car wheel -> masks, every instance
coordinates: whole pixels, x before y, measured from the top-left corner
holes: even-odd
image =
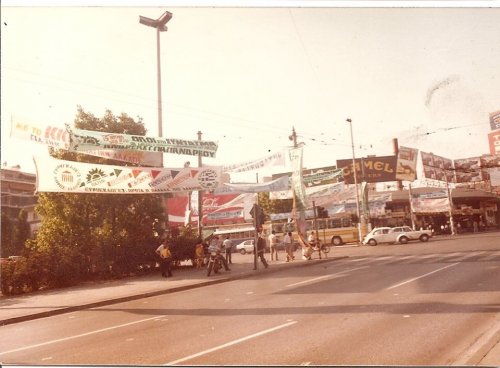
[[[240,252],[240,254],[245,255],[246,254],[246,250],[245,249],[241,249]]]
[[[342,238],[338,236],[334,236],[336,237],[332,238],[332,245],[337,246],[342,245],[343,243]]]
[[[374,239],[370,239],[368,242],[369,245],[371,246],[375,246],[377,245],[377,241]]]
[[[407,244],[409,240],[408,237],[404,236],[402,236],[399,240],[400,243],[403,244]]]
[[[426,234],[422,234],[424,235],[421,235],[419,239],[421,240],[419,241],[426,242],[429,240],[429,236]]]

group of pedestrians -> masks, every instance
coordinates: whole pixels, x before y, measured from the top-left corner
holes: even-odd
[[[232,259],[233,243],[228,235],[222,242],[218,236],[213,236],[209,244],[204,244],[200,238],[195,247],[195,266],[200,269],[205,263],[205,259],[208,253],[212,250],[217,252],[220,256],[221,261],[226,271],[229,271],[229,265],[232,264]],[[162,277],[172,277],[172,256],[171,247],[165,238],[155,252],[161,257],[161,273]],[[294,252],[294,240],[291,232],[286,232],[283,240],[286,257],[286,262],[290,262],[295,259]],[[278,248],[280,241],[274,229],[268,237],[271,259],[271,261],[279,261]],[[257,256],[267,269],[269,265],[264,255],[266,248],[266,241],[264,233],[262,231],[258,234],[257,249]]]

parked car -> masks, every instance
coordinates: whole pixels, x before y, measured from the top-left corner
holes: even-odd
[[[253,253],[254,249],[254,241],[253,239],[251,240],[246,240],[236,245],[236,251],[242,254]]]
[[[383,227],[375,228],[369,233],[365,237],[362,244],[366,244],[374,246],[380,243],[398,243],[405,244],[412,240],[419,240],[425,242],[429,240],[432,236],[432,230],[414,230],[408,226],[402,226],[393,228],[387,227]]]

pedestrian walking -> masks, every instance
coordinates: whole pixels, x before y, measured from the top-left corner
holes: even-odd
[[[294,256],[293,241],[292,233],[291,232],[287,232],[284,238],[284,243],[287,256],[287,258],[286,262],[290,262],[290,261],[294,260]]]
[[[257,246],[257,254],[261,261],[265,267],[266,268],[268,268],[268,264],[264,256],[264,254],[266,246],[266,242],[264,238],[263,239],[262,234],[260,234],[258,235]]]
[[[268,238],[270,247],[271,259],[272,260],[274,260],[275,257],[277,262],[278,260],[278,253],[277,248],[278,242],[278,238],[276,235],[274,229],[271,234],[270,234]]]
[[[230,239],[230,238],[228,234],[225,240],[224,239],[223,246],[225,251],[225,255],[226,263],[231,264],[232,264],[232,249],[233,245],[231,240]]]
[[[199,238],[195,247],[195,262],[196,268],[200,268],[203,266],[204,262],[205,255],[204,252],[204,248],[203,243],[201,238]]]
[[[166,278],[168,277],[172,277],[172,255],[170,247],[170,246],[165,238],[160,246],[156,249],[156,253],[161,257],[161,275]]]

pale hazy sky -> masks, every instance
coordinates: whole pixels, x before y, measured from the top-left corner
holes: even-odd
[[[196,139],[196,132],[201,129],[204,139],[219,141],[217,158],[204,160],[206,164],[224,165],[257,158],[291,144],[288,138],[294,125],[300,141],[305,142],[304,165],[310,168],[335,165],[337,159],[351,158],[350,132],[345,118],[352,118],[357,156],[392,154],[392,138],[398,138],[400,144],[455,159],[488,153],[489,112],[500,110],[500,8],[382,8],[182,7],[165,5],[160,7],[2,7],[1,58],[1,159],[11,165],[20,164],[23,170],[34,172],[32,156],[46,153],[46,147],[9,138],[11,118],[35,124],[72,125],[78,104],[100,118],[108,108],[115,114],[125,113],[143,118],[149,135],[157,136],[156,31],[138,23],[139,15],[157,19],[166,9],[173,13],[168,32],[161,34],[163,114],[163,137]],[[186,160],[197,161],[194,157],[165,155],[165,167],[180,167]],[[432,93],[432,89],[447,79]]]

